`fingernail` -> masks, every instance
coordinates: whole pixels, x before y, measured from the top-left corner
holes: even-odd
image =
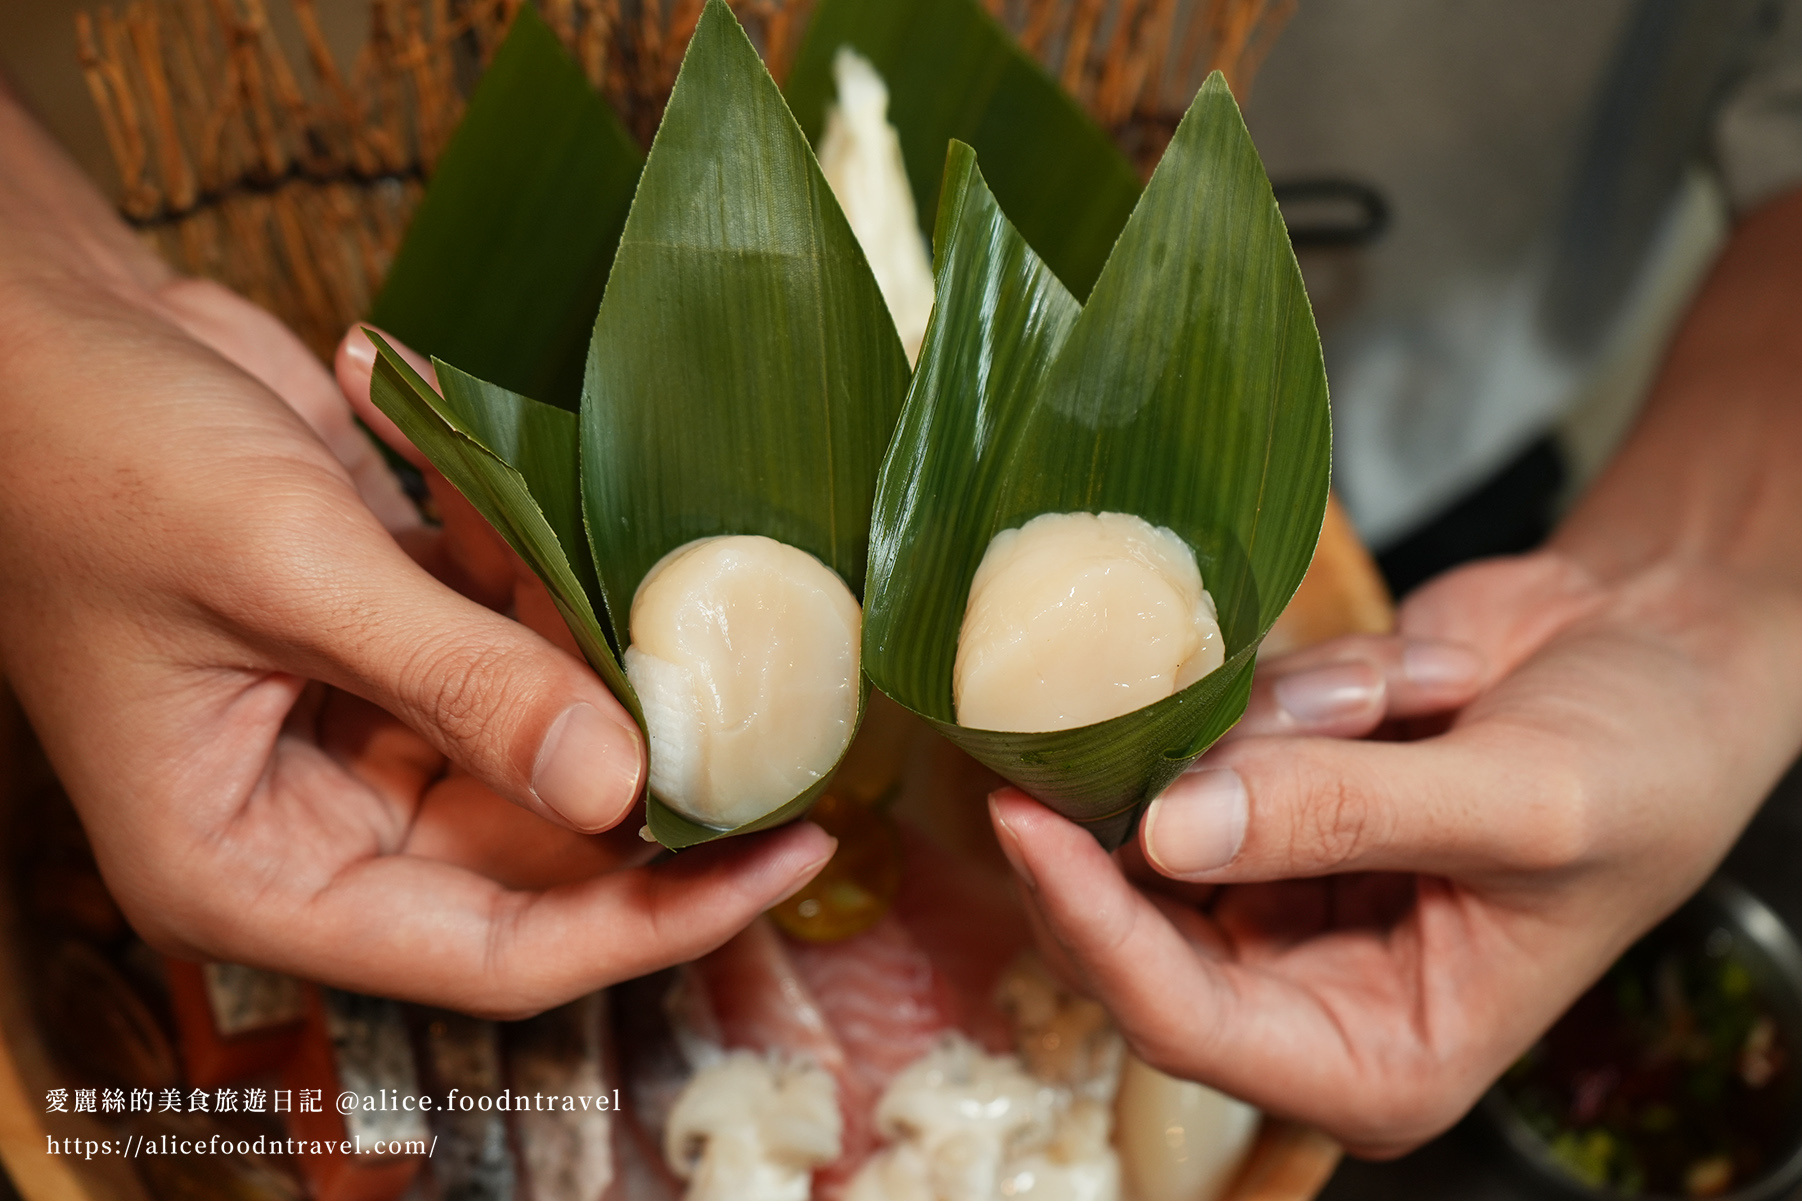
[[[778,897],[771,901],[769,907],[773,908],[785,902],[810,883],[835,855],[839,845],[838,840],[828,835],[829,847],[826,852],[799,870],[792,883]]]
[[[610,828],[629,811],[636,798],[645,763],[638,732],[610,719],[590,704],[579,702],[568,707],[554,721],[543,742],[534,767],[531,787],[539,800],[580,830],[592,832]]]
[[[1171,878],[1188,879],[1221,869],[1232,861],[1243,843],[1248,819],[1248,795],[1240,774],[1230,768],[1207,768],[1187,773],[1154,801],[1143,818],[1145,854],[1156,869]]]
[[[1358,714],[1382,702],[1383,676],[1373,665],[1361,661],[1325,666],[1281,677],[1274,685],[1274,697],[1283,710],[1304,727],[1324,724]]]
[[[376,348],[366,331],[360,326],[351,332],[344,345],[344,353],[353,362],[360,366],[372,365],[376,357]]]
[[[1410,639],[1404,646],[1401,663],[1403,675],[1409,682],[1420,685],[1441,687],[1468,686],[1480,681],[1484,663],[1475,651],[1456,643]]]
[[[1030,890],[1037,892],[1036,879],[1026,861],[1017,833],[1003,815],[993,795],[988,799],[991,815],[998,832],[998,841],[1004,854],[1012,868]]]

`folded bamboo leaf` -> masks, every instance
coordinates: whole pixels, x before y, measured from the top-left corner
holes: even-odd
[[[371,320],[420,352],[445,356],[481,378],[573,410],[579,397],[587,338],[640,169],[643,153],[531,5],[525,5],[480,81],[415,213],[371,314]]]
[[[1216,73],[1197,96],[1079,315],[999,209],[967,147],[952,148],[936,236],[938,305],[878,491],[866,609],[864,664],[877,688],[921,714],[977,758],[1115,846],[1130,833],[1142,807],[1239,718],[1247,699],[1257,646],[1301,580],[1318,537],[1329,482],[1330,434],[1324,369],[1313,318],[1272,192],[1230,93]],[[1195,551],[1204,582],[1216,601],[1226,653],[1225,665],[1164,701],[1095,725],[1040,734],[975,730],[954,724],[952,679],[957,640],[974,572],[994,534],[1047,512],[1124,512],[1176,531]]]
[[[897,129],[921,221],[936,212],[948,140],[957,139],[973,146],[1003,211],[1062,282],[1080,298],[1087,295],[1139,194],[1138,175],[1106,134],[976,0],[820,0],[784,87],[791,107],[816,145],[835,92],[831,62],[839,46],[851,45],[874,64],[890,89],[889,119]]]
[[[997,528],[994,523],[1007,457],[1017,445],[1032,405],[1082,308],[1001,214],[968,146],[954,140],[949,149],[935,235],[937,301],[913,381],[881,475],[873,516],[864,631],[864,666],[876,687],[938,723],[951,723],[956,637],[977,563]]]
[[[579,513],[568,493],[574,475],[575,415],[516,395],[469,376],[441,362],[434,364],[446,393],[442,398],[379,334],[368,333],[378,352],[371,384],[371,399],[468,499],[544,582],[586,658],[612,691],[638,716],[637,703],[582,579],[583,571],[592,576],[592,564],[564,549],[584,546]]]
[[[444,407],[459,427],[520,474],[568,559],[572,571],[588,598],[599,598],[599,586],[583,521],[579,466],[579,422],[575,412],[528,398],[477,378],[439,360],[434,361]],[[597,610],[603,629],[605,614]]]
[[[857,592],[864,581],[874,481],[908,382],[905,356],[875,281],[795,119],[723,0],[709,0],[687,52],[627,221],[593,333],[581,412],[583,500],[601,586],[615,631],[627,631],[633,595],[650,568],[674,547],[711,535],[760,533],[815,555]],[[654,797],[649,803],[650,830],[666,846],[681,847],[728,833],[687,820]],[[824,778],[806,793],[745,829],[763,828],[799,815],[824,787]]]

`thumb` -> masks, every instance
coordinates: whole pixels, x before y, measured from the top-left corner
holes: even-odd
[[[1422,585],[1406,599],[1398,616],[1399,631],[1410,639],[1427,639],[1460,643],[1481,653],[1487,667],[1486,686],[1509,674],[1562,630],[1598,610],[1607,597],[1594,575],[1575,561],[1555,551],[1543,550],[1528,554],[1484,560],[1458,568]]]
[[[433,582],[444,630],[460,630],[456,639],[426,639],[416,646],[399,640],[368,648],[368,653],[342,662],[352,681],[348,686],[402,718],[497,792],[584,833],[612,828],[631,810],[646,771],[643,741],[635,722],[585,665],[519,623],[500,616]],[[334,366],[340,389],[376,434],[418,466],[431,470],[424,457],[370,400],[370,379],[375,358],[374,345],[361,327],[352,327],[341,341]],[[390,339],[400,353],[435,386],[436,376],[429,361]],[[445,515],[452,524],[488,525],[466,503]]]
[[[304,531],[259,565],[261,600],[238,622],[275,665],[361,696],[396,716],[497,793],[563,825],[588,833],[611,828],[630,812],[646,773],[644,745],[636,724],[587,665],[521,624],[447,588],[406,556],[375,522],[337,505],[304,523]]]

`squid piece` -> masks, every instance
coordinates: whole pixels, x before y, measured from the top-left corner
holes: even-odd
[[[871,267],[911,365],[917,361],[935,299],[932,265],[923,237],[896,130],[887,120],[889,94],[884,80],[869,61],[847,46],[838,48],[832,64],[838,99],[829,109],[818,155],[821,169]]]

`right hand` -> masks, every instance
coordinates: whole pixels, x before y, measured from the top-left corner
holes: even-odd
[[[1396,1155],[1445,1129],[1636,938],[1703,882],[1796,752],[1802,708],[1802,590],[1691,559],[1604,581],[1562,548],[1466,566],[1419,589],[1402,608],[1399,663],[1407,688],[1391,672],[1273,662],[1241,732],[1210,752],[1152,804],[1130,849],[1110,859],[1084,831],[1012,789],[995,794],[990,810],[1041,937],[1076,984],[1105,1003],[1139,1056],[1169,1074],[1205,1082],[1270,1111],[1319,1126],[1361,1155]],[[1351,740],[1384,719],[1421,738]],[[1303,653],[1340,657],[1351,643]]]

